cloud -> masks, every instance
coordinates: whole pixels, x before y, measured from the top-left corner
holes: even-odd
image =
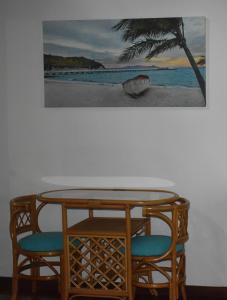
[[[206,30],[206,21],[205,17],[186,17],[188,18],[183,18],[184,24],[185,37],[189,48],[193,54],[194,55],[205,55],[205,51],[206,37],[205,38]]]
[[[131,45],[131,44],[122,41],[122,31],[115,31],[111,28],[120,20],[70,20],[68,21],[43,21],[44,52],[46,53],[65,56],[85,56],[91,59],[94,59],[104,64],[118,63],[118,58],[124,49]],[[187,17],[183,18],[185,34],[188,46],[193,55],[205,55],[205,18],[201,17]],[[160,58],[171,57],[185,57],[184,51],[178,47],[159,56]],[[144,56],[133,60],[131,63],[138,61],[144,62]]]
[[[45,43],[53,43],[58,44],[62,46],[74,47],[88,49],[93,49],[96,51],[108,49],[111,49],[111,51],[122,48],[123,46],[119,32],[112,31],[112,26],[119,20],[94,20],[92,21],[78,20],[76,21],[47,21],[43,22],[43,34]]]

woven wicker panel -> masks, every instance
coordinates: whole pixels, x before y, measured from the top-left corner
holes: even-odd
[[[188,212],[186,208],[183,208],[178,210],[177,218],[178,224],[178,230],[177,235],[178,239],[181,238],[185,237],[187,235],[188,219]]]
[[[17,216],[16,229],[19,229],[25,226],[30,226],[31,224],[31,213],[29,212],[24,211],[24,212],[19,213]]]
[[[92,236],[86,237],[72,236],[68,236],[68,258],[70,278],[69,279],[69,286],[71,287],[83,289],[91,289],[110,290],[108,289],[121,291],[126,289],[126,258],[125,254],[126,244],[126,239],[123,237],[102,237]]]
[[[144,223],[144,226],[137,230],[137,231],[134,235],[133,233],[133,237],[137,236],[141,236],[146,235],[146,227]]]

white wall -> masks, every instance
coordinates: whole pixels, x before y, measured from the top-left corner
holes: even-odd
[[[0,4],[0,35],[1,39],[0,44],[0,216],[1,222],[0,229],[1,227],[0,242],[0,246],[4,245],[1,261],[0,270],[9,270],[9,264],[10,260],[9,251],[10,244],[8,231],[9,225],[8,211],[9,191],[9,175],[8,152],[7,129],[7,113],[6,90],[6,66],[5,62],[6,58],[5,49],[5,30],[4,26],[5,24],[4,20],[5,12],[4,6]]]
[[[226,35],[227,21],[226,14],[227,4],[226,0],[215,1],[211,0],[158,0],[63,0],[22,0],[18,1],[8,0],[6,29],[8,118],[10,175],[10,196],[33,192],[37,192],[50,188],[40,182],[41,177],[51,175],[103,176],[107,175],[118,176],[154,176],[167,178],[177,182],[176,191],[191,200],[190,221],[190,239],[187,249],[188,263],[187,268],[188,284],[199,285],[227,285],[227,260],[225,259],[227,251],[227,223],[226,219],[227,203],[227,170],[226,166],[227,141],[226,136],[227,120],[226,116],[227,106],[226,74],[227,58],[224,52],[227,46]],[[208,78],[208,108],[93,108],[89,109],[79,108],[44,108],[42,53],[42,20],[116,18],[139,17],[166,17],[169,16],[206,16],[208,25],[207,37]],[[8,246],[3,244],[2,252],[7,253],[7,267],[1,260],[0,275],[10,275],[11,259]],[[7,220],[7,211],[1,210],[1,222]],[[56,222],[54,211],[53,218],[47,221],[52,224]]]

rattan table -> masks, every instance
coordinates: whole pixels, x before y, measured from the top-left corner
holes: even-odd
[[[174,202],[179,196],[173,192],[161,190],[144,190],[122,189],[67,189],[44,192],[38,195],[38,200],[45,203],[54,203],[62,205],[62,209],[64,241],[64,274],[65,281],[63,294],[65,294],[64,298],[68,300],[70,296],[82,296],[105,297],[133,300],[131,256],[131,237],[137,235],[149,234],[150,228],[149,219],[143,218],[131,218],[131,212],[133,208]],[[83,220],[74,224],[69,226],[68,212],[72,210],[84,209],[88,211],[88,216]],[[103,216],[107,210],[120,211],[124,211],[124,217],[98,217],[93,213],[99,210],[103,210]]]

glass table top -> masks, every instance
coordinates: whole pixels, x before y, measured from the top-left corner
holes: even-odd
[[[95,200],[112,201],[112,200],[124,202],[135,202],[156,201],[169,200],[170,203],[175,200],[179,196],[175,193],[170,191],[154,190],[120,190],[114,189],[116,190],[100,189],[67,189],[63,190],[50,191],[42,193],[38,197],[39,200],[54,202],[61,202],[64,200],[68,201],[69,200],[88,200],[90,201]]]

